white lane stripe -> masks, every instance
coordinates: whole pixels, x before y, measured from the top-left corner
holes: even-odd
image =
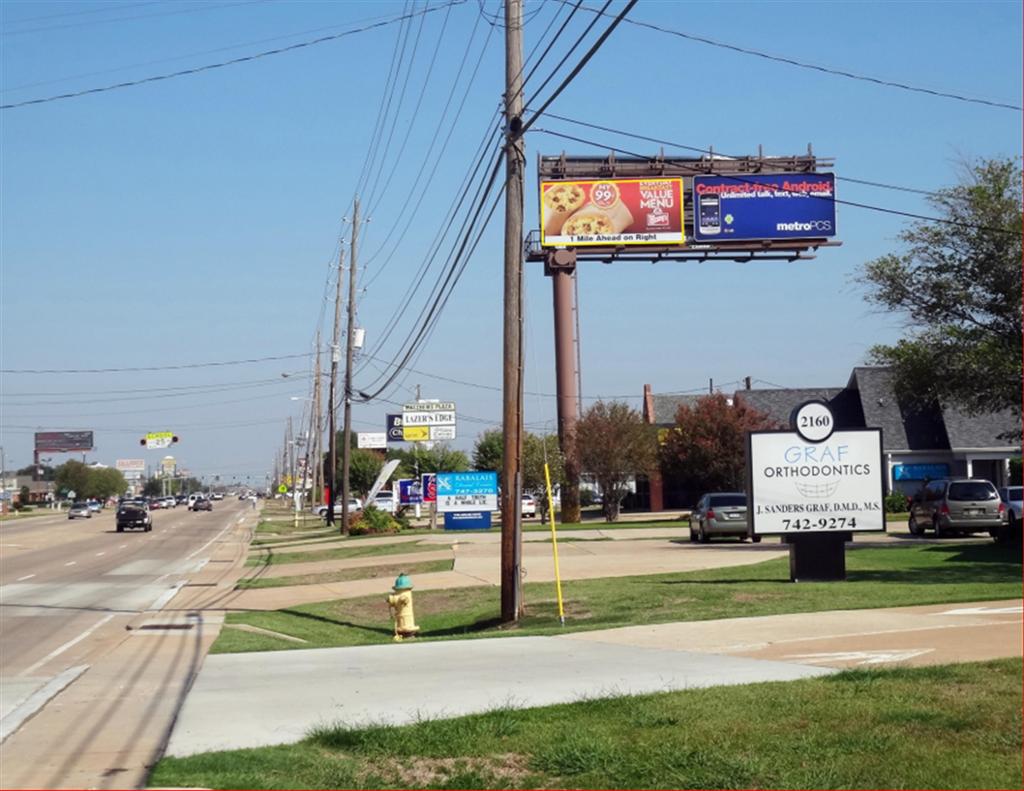
[[[34,574],[29,574],[19,578],[15,581],[19,582],[22,582],[30,579],[35,577],[37,575],[33,573]]]
[[[0,721],[0,743],[16,731],[24,722],[34,714],[51,699],[74,681],[88,669],[89,665],[82,665],[67,669],[35,692]]]
[[[224,533],[232,527],[230,521],[219,533],[212,538],[204,545],[187,556],[187,559],[191,559],[204,550],[209,546],[220,538]]]
[[[99,552],[94,556],[99,557],[105,555],[105,552]]]
[[[72,566],[77,564],[77,561],[71,561],[64,564],[66,568],[67,567]]]
[[[186,584],[187,580],[182,580],[163,593],[147,610],[147,612],[152,612],[161,610],[177,593],[182,587]]]
[[[121,545],[120,544],[119,549],[123,549],[127,547],[129,545]]]
[[[17,674],[19,676],[27,676],[81,641],[116,616],[112,612],[103,618],[91,627],[76,637],[60,646],[29,667]]]

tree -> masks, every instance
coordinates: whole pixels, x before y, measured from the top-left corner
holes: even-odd
[[[89,469],[88,496],[101,500],[105,500],[116,495],[122,495],[127,489],[127,482],[122,473],[116,468],[93,468]]]
[[[657,446],[655,428],[645,423],[640,412],[621,402],[596,401],[577,423],[577,446],[582,470],[594,476],[601,490],[603,511],[606,521],[613,522],[618,518],[620,501],[628,492],[628,481],[637,474],[648,474],[657,467]]]
[[[541,520],[547,520],[548,505],[544,467],[545,461],[548,465],[552,487],[556,486],[562,480],[564,473],[564,465],[557,435],[540,435],[525,433],[523,443],[522,472],[523,490],[537,494]]]
[[[17,476],[32,476],[34,480],[38,475],[38,480],[47,481],[53,481],[55,474],[55,468],[46,464],[40,463],[38,466],[33,464],[20,469],[16,473]]]
[[[745,466],[746,438],[749,431],[779,428],[778,424],[766,415],[744,404],[742,398],[731,406],[724,395],[718,393],[700,398],[691,406],[684,404],[677,410],[675,426],[667,432],[660,452],[664,467],[673,473],[687,489],[705,491],[744,491],[746,472]]]
[[[499,429],[491,429],[480,434],[474,447],[472,459],[473,469],[484,471],[496,470],[499,474],[499,481],[503,464],[503,432]]]
[[[59,493],[67,494],[73,491],[78,499],[92,496],[88,493],[89,479],[89,468],[82,462],[75,460],[69,460],[55,469],[55,482]]]
[[[870,350],[871,361],[892,366],[897,391],[904,403],[926,406],[937,402],[954,404],[970,415],[1009,409],[1019,419],[1021,412],[1022,348],[1022,244],[1022,173],[1019,159],[996,159],[971,163],[960,183],[929,198],[935,212],[949,223],[914,222],[900,236],[906,251],[883,256],[864,265],[860,280],[870,288],[865,299],[883,309],[904,313],[910,335],[891,346],[877,345]]]
[[[421,445],[414,445],[410,448],[394,450],[389,452],[389,457],[399,459],[401,463],[397,472],[398,476],[407,478],[413,477],[418,473],[465,471],[469,469],[469,458],[465,452],[449,448],[445,443],[437,443],[429,450]]]
[[[350,455],[350,485],[353,493],[362,496],[369,492],[380,473],[384,463],[383,455],[376,451],[364,449],[353,449]],[[338,480],[341,481],[341,464],[339,459],[338,472]]]

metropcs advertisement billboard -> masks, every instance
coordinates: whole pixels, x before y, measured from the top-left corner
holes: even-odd
[[[685,242],[683,219],[683,187],[681,177],[561,181],[542,181],[540,185],[541,241],[542,246],[606,246],[658,244],[681,244]]]
[[[695,175],[693,181],[694,228],[693,239],[698,242],[721,242],[833,237],[836,233],[835,194],[835,176],[830,173]]]

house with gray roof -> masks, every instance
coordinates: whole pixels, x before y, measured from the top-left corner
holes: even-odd
[[[765,414],[781,426],[789,426],[789,415],[795,407],[809,400],[827,401],[835,416],[837,429],[881,428],[888,489],[913,495],[927,480],[948,476],[978,477],[990,480],[998,486],[1011,485],[1011,461],[1021,458],[1021,441],[1010,438],[1021,429],[1020,418],[1008,410],[971,416],[952,406],[940,405],[923,408],[901,402],[896,393],[891,369],[879,366],[854,367],[845,387],[749,389],[735,391],[731,397],[732,404],[740,402]],[[643,411],[646,422],[665,428],[672,427],[679,406],[691,406],[701,396],[656,394],[645,384]],[[663,472],[650,480],[650,506],[652,510],[690,505],[696,494],[679,490],[668,475]]]

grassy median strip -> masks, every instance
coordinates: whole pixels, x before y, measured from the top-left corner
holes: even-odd
[[[388,564],[285,577],[267,577],[261,576],[239,580],[235,589],[253,589],[315,584],[324,584],[358,580],[382,578],[390,585],[392,579],[402,572],[413,575],[452,570],[455,561],[450,559],[415,563],[395,564]]]
[[[403,554],[447,549],[448,545],[438,544],[421,544],[417,542],[402,542],[391,544],[357,544],[316,551],[290,552],[284,551],[276,552],[271,548],[260,548],[258,554],[251,554],[246,563],[247,566],[273,565],[300,562],[312,562],[382,555]]]
[[[825,678],[692,690],[634,697],[587,700],[577,703],[522,710],[504,708],[484,714],[397,727],[320,727],[299,744],[162,759],[150,780],[151,786],[223,788],[451,788],[719,788],[806,789],[829,788],[1021,788],[1021,663],[1020,659],[908,669],[850,670]]]
[[[553,583],[529,583],[523,586],[527,612],[516,629],[498,628],[499,590],[492,586],[416,592],[415,609],[421,639],[450,639],[532,634],[550,634],[633,625],[845,609],[857,609],[1020,598],[1021,594],[1021,557],[1015,550],[993,544],[950,543],[908,546],[867,547],[847,552],[848,580],[841,583],[790,583],[787,557],[752,565],[666,574],[563,582],[567,625],[559,626]],[[227,614],[227,623],[245,623],[304,639],[310,648],[390,642],[392,635],[387,607],[382,596],[328,601],[276,611]],[[225,629],[212,648],[214,653],[286,649],[296,646],[272,638]]]

